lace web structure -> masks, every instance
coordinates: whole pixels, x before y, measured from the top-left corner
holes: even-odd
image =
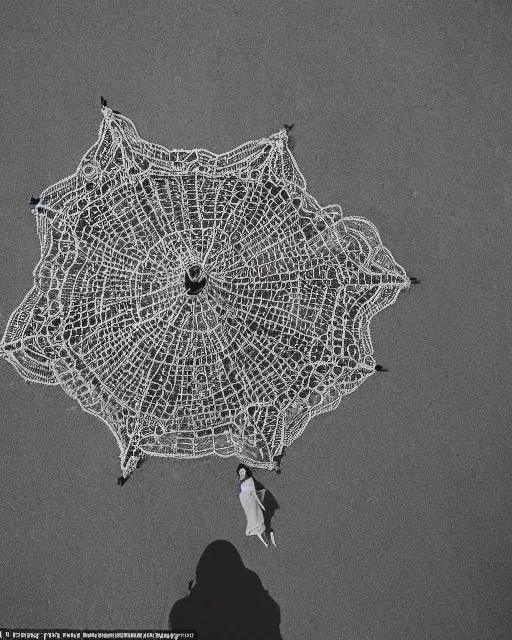
[[[234,456],[252,466],[271,469],[274,457],[299,436],[312,417],[332,409],[376,370],[369,328],[372,316],[392,303],[411,281],[382,243],[375,226],[362,217],[344,217],[338,204],[322,208],[306,190],[306,183],[288,147],[286,129],[218,156],[203,149],[173,151],[141,139],[130,120],[104,106],[99,138],[82,159],[76,173],[43,191],[34,209],[42,256],[34,272],[34,285],[8,321],[0,351],[27,381],[59,385],[87,411],[103,420],[116,436],[121,452],[121,464],[125,478],[144,455],[191,458],[209,455]]]

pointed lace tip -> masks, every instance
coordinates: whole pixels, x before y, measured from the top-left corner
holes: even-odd
[[[291,131],[293,129],[294,125],[294,123],[290,124],[292,125],[284,124],[284,128],[287,133]]]
[[[106,99],[102,96],[100,97],[101,101],[101,105],[103,109],[104,108],[108,106],[107,103]]]

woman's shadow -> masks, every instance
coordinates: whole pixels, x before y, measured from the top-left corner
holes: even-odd
[[[189,584],[189,594],[174,604],[169,615],[169,629],[173,631],[195,630],[199,640],[283,640],[279,630],[280,622],[280,608],[264,588],[258,575],[245,567],[237,550],[229,541],[217,540],[207,546],[198,563],[196,570],[196,579]]]
[[[272,519],[279,508],[279,504],[273,494],[259,481],[253,476],[255,487],[264,507],[264,511],[263,512],[265,528],[268,533],[273,532],[272,523]]]

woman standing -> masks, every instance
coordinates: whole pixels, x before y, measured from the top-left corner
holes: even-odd
[[[264,545],[268,548],[268,533],[267,533],[263,515],[264,507],[257,495],[251,469],[243,464],[239,464],[237,468],[237,473],[240,479],[239,494],[239,498],[244,510],[247,519],[246,536],[257,535]]]

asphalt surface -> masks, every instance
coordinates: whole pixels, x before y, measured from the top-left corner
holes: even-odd
[[[0,5],[1,139],[0,330],[29,289],[40,251],[29,198],[74,172],[82,155],[95,142],[101,118],[99,95],[134,121],[142,137],[171,148],[203,147],[219,153],[294,123],[295,155],[311,192],[322,205],[341,203],[345,214],[370,218],[398,262],[422,282],[374,319],[372,335],[377,361],[390,370],[374,375],[334,411],[315,419],[287,452],[280,477],[265,471],[256,476],[273,492],[281,507],[274,519],[276,550],[244,536],[245,520],[237,497],[236,460],[148,461],[122,488],[116,484],[120,464],[115,440],[104,424],[83,412],[60,388],[26,384],[6,361],[0,361],[0,627],[119,629],[165,629],[172,605],[185,595],[204,548],[219,538],[231,542],[280,608],[283,640],[427,640],[504,640],[512,637],[511,453],[509,372],[511,351],[510,282],[512,118],[512,4],[498,1],[353,0],[349,2],[201,1],[102,2],[7,0]]]

